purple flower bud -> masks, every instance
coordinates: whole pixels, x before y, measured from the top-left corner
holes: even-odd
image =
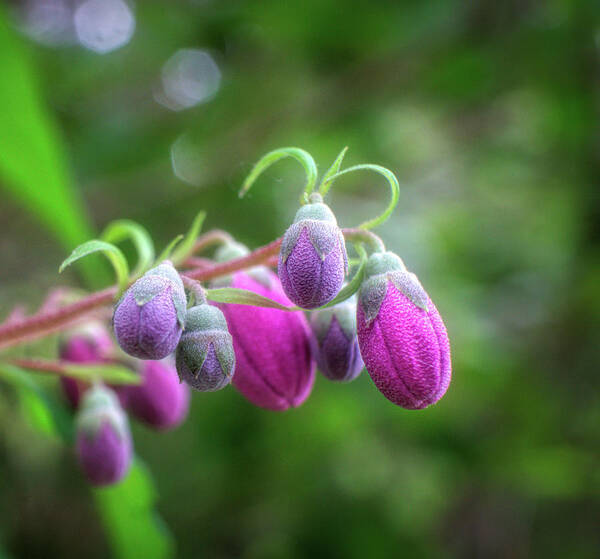
[[[281,411],[301,405],[310,394],[314,381],[315,366],[310,347],[310,329],[303,313],[282,311],[276,309],[233,304],[220,304],[232,335],[236,359],[236,374],[233,380],[234,387],[251,402],[260,407],[276,411]],[[266,267],[256,267],[247,272],[236,272],[231,279],[233,287],[252,291],[286,305],[291,304],[283,292],[278,277]]]
[[[232,338],[227,328],[227,324],[222,312],[216,307],[206,304],[201,304],[188,310],[187,314],[185,331],[177,348],[176,359],[176,366],[180,379],[195,389],[204,392],[210,392],[220,390],[230,383],[235,370],[235,357],[232,342]]]
[[[122,479],[129,469],[132,457],[132,441],[127,418],[120,406],[117,398],[111,390],[100,385],[91,389],[85,394],[76,422],[77,428],[76,449],[79,461],[89,482],[93,485],[98,486],[106,485],[115,483]]]
[[[324,376],[333,381],[352,381],[360,374],[364,365],[359,350],[356,331],[356,304],[350,299],[331,308],[315,311],[311,315],[311,325],[314,336],[312,340],[312,346],[318,367]]]
[[[341,289],[347,269],[347,257],[344,239],[335,217],[330,208],[317,197],[312,199],[318,200],[301,207],[296,214],[293,224],[289,227],[284,236],[279,257],[278,272],[284,291],[290,300],[300,307],[308,309],[316,308],[325,304],[333,299]]]
[[[68,334],[61,343],[59,349],[59,356],[62,360],[74,363],[110,363],[114,348],[114,343],[105,327],[100,322],[90,322],[76,329]],[[72,409],[78,408],[82,395],[89,387],[89,383],[69,377],[61,376],[60,381],[66,397]],[[118,395],[122,406],[126,406],[126,393],[121,389],[117,390]]]
[[[159,361],[144,361],[140,363],[142,384],[128,387],[127,391],[128,405],[129,410],[136,418],[152,427],[161,430],[170,429],[180,424],[187,415],[189,408],[189,389],[187,385],[180,383],[176,370],[170,359]]]
[[[182,280],[173,266],[168,260],[147,272],[128,289],[116,306],[113,319],[115,335],[120,346],[126,353],[141,359],[160,360],[173,352],[179,341],[185,320],[186,298]]]
[[[407,409],[422,409],[438,401],[445,393],[450,383],[451,373],[450,345],[444,324],[437,310],[414,274],[407,271],[399,257],[391,252],[372,254],[367,264],[366,279],[361,287],[357,309],[358,337],[360,350],[368,372],[379,390],[392,402]]]

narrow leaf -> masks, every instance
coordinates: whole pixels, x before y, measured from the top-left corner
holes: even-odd
[[[109,224],[101,235],[101,239],[109,243],[117,243],[129,238],[135,247],[137,252],[137,263],[133,273],[134,277],[138,277],[151,267],[154,261],[155,253],[153,242],[147,230],[136,222],[126,219],[113,221]]]
[[[207,299],[213,301],[223,303],[229,303],[271,308],[288,311],[294,311],[301,310],[297,307],[288,307],[280,304],[273,300],[248,290],[228,287],[229,288],[218,288],[205,290]]]
[[[320,185],[319,189],[319,193],[324,197],[330,189],[332,182],[331,177],[338,173],[345,155],[349,147],[345,147],[340,153],[323,178]]]
[[[166,559],[174,556],[174,539],[154,509],[157,494],[153,481],[147,469],[138,457],[136,458],[126,478],[118,484],[109,487],[93,490],[96,506],[115,556],[119,559]]]
[[[128,284],[128,277],[129,273],[127,261],[120,249],[109,243],[98,240],[91,240],[75,248],[72,253],[61,265],[59,269],[59,273],[76,261],[90,254],[97,252],[102,252],[109,260],[113,266],[121,290],[126,288]]]
[[[184,261],[191,253],[198,236],[201,230],[204,221],[206,217],[206,212],[200,211],[195,218],[189,230],[181,243],[174,251],[171,259],[175,265],[176,265]]]
[[[22,40],[10,24],[5,3],[0,6],[0,66],[3,70],[0,87],[0,186],[33,215],[66,247],[71,247],[92,236],[92,229],[81,199],[73,184],[66,160],[64,143],[55,119],[48,109],[42,97],[35,70]],[[82,268],[89,283],[93,285],[98,283],[95,279],[100,275],[103,269],[93,262],[86,262]]]
[[[63,363],[65,375],[71,377],[90,382],[100,379],[107,383],[116,385],[120,384],[133,385],[139,385],[141,382],[141,377],[131,369],[119,364],[79,364]]]
[[[176,245],[185,237],[181,234],[177,235],[165,248],[160,254],[156,260],[157,265],[158,264],[163,261],[170,258],[171,255]]]

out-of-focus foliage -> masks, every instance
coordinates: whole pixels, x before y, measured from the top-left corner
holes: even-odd
[[[49,114],[42,117],[59,121],[78,189],[99,229],[116,217],[135,219],[153,233],[158,247],[185,230],[200,208],[209,212],[203,228],[222,227],[252,247],[281,235],[295,212],[304,177],[297,163],[280,162],[262,177],[243,201],[235,193],[257,157],[280,145],[299,145],[312,153],[324,173],[343,146],[350,146],[344,166],[371,161],[396,171],[402,187],[400,209],[379,232],[424,284],[446,321],[453,349],[454,380],[443,401],[423,413],[396,408],[378,393],[366,374],[347,386],[319,380],[305,406],[279,415],[254,408],[233,390],[194,395],[190,419],[176,432],[158,435],[135,426],[135,444],[157,483],[157,509],[173,534],[178,557],[549,557],[592,558],[600,547],[597,520],[600,516],[598,346],[600,335],[600,266],[597,193],[598,7],[589,1],[360,1],[349,4],[331,0],[202,2],[145,0],[135,3],[136,30],[128,44],[103,56],[70,42],[52,47],[28,41],[32,66]],[[3,387],[0,399],[0,542],[13,556],[107,556],[111,545],[71,454],[63,446],[32,429],[17,396]],[[17,298],[31,305],[40,301],[47,286],[75,276],[57,277],[56,268],[69,252],[47,239],[43,226],[10,198],[0,204],[2,281],[0,305],[5,315]],[[383,178],[358,173],[335,182],[329,200],[342,226],[352,226],[380,212],[387,200]],[[123,516],[117,537],[124,547],[140,527]],[[211,80],[205,88],[185,81],[188,67]],[[25,4],[12,3],[14,21],[23,28]],[[0,122],[28,122],[32,115],[14,113]],[[4,64],[0,100],[12,85]],[[36,170],[35,155],[20,154]]]

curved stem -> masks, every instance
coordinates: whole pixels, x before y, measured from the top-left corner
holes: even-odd
[[[268,153],[258,161],[246,179],[239,193],[240,199],[244,196],[259,176],[272,164],[285,157],[292,157],[301,163],[306,173],[307,181],[304,191],[304,198],[306,201],[314,189],[317,178],[317,167],[311,155],[307,152],[299,148],[293,147],[287,147],[274,150]]]
[[[377,217],[362,223],[358,227],[362,229],[371,229],[381,224],[387,220],[397,205],[399,197],[399,184],[395,175],[388,169],[379,165],[369,164],[361,164],[349,168],[337,173],[330,177],[329,181],[332,182],[337,178],[348,173],[361,170],[370,170],[378,173],[384,176],[387,180],[390,186],[391,194],[391,199],[387,207],[383,213]]]
[[[355,243],[362,243],[369,248],[371,252],[385,252],[385,246],[381,238],[377,235],[365,229],[354,228],[352,229],[343,229],[342,231],[346,240]]]

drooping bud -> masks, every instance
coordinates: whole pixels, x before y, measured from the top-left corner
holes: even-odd
[[[422,409],[438,401],[447,390],[451,377],[450,345],[444,324],[437,310],[415,275],[407,271],[399,257],[391,252],[371,254],[366,269],[366,279],[360,289],[357,310],[358,337],[361,354],[367,370],[378,389],[392,402],[407,409]]]
[[[127,393],[128,409],[136,418],[152,427],[161,430],[170,429],[180,424],[187,415],[189,408],[189,389],[187,385],[180,382],[175,368],[170,358],[159,361],[140,361],[140,374],[143,382],[139,385],[127,387]]]
[[[170,261],[165,261],[147,272],[128,289],[116,306],[113,319],[115,335],[121,348],[128,354],[141,359],[158,360],[162,359],[174,351],[180,338],[185,321],[186,298],[182,280]]]
[[[218,304],[225,316],[232,336],[236,359],[236,372],[233,382],[234,387],[251,402],[260,407],[276,411],[281,411],[301,405],[310,394],[314,381],[315,366],[310,347],[310,329],[303,313],[282,311],[276,309],[235,304]],[[246,271],[234,273],[229,279],[229,285],[236,288],[249,290],[287,306],[291,303],[284,293],[277,275],[265,267],[258,266]],[[221,261],[240,256],[229,251],[217,252],[217,258]]]
[[[335,381],[352,381],[360,374],[364,365],[359,350],[356,329],[356,303],[351,299],[330,308],[314,311],[311,315],[311,325],[313,333],[312,344],[313,351],[319,369],[326,378]]]
[[[122,479],[129,469],[132,457],[132,442],[127,417],[123,411],[116,396],[110,389],[100,386],[96,386],[87,391],[83,398],[81,407],[76,420],[77,433],[76,444],[76,450],[80,464],[88,480],[92,485],[99,486],[113,484]]]
[[[298,306],[308,309],[316,308],[325,304],[333,299],[341,289],[347,269],[347,256],[344,239],[333,213],[318,194],[312,194],[310,203],[301,207],[296,214],[295,219],[284,235],[279,256],[278,274],[287,297]]]
[[[187,312],[185,331],[177,348],[176,357],[176,366],[180,379],[196,390],[207,392],[220,390],[230,383],[234,374],[235,364],[235,357],[232,342],[232,337],[228,330],[226,320],[221,311],[217,307],[206,304],[202,304],[191,308]]]
[[[59,348],[59,356],[61,360],[74,363],[109,363],[114,350],[114,343],[107,330],[101,322],[90,322],[67,333],[60,343]],[[78,408],[82,395],[89,387],[89,383],[69,377],[61,376],[60,382],[66,397],[72,409]],[[126,407],[126,396],[124,391],[119,389],[117,393],[122,406]]]

